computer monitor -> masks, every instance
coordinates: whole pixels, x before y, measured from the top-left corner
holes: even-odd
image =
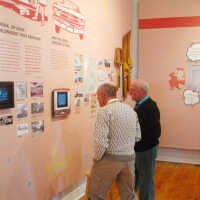
[[[1,80],[0,85],[0,109],[2,109],[13,108],[14,106],[14,82],[2,82]]]

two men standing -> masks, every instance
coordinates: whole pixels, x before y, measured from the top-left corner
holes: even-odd
[[[139,80],[132,83],[130,91],[133,100],[137,102],[135,109],[135,111],[130,106],[120,102],[116,97],[117,95],[117,88],[111,84],[107,83],[100,86],[97,91],[97,96],[100,107],[101,107],[98,112],[94,132],[94,145],[95,149],[94,162],[91,173],[91,181],[89,187],[89,200],[105,200],[107,193],[111,187],[112,183],[116,180],[121,200],[136,200],[137,198],[134,191],[135,181],[135,171],[134,167],[136,166],[136,190],[138,186],[140,190],[140,200],[154,200],[154,190],[153,180],[155,164],[155,160],[157,152],[158,139],[160,135],[160,130],[159,111],[154,101],[147,96],[148,92],[148,85],[144,82]]]

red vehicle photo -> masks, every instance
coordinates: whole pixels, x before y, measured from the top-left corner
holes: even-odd
[[[48,22],[48,19],[46,15],[45,14],[45,8],[47,5],[47,0],[0,0],[0,6],[2,6],[11,9],[18,14],[24,17],[28,18],[33,21],[36,21],[41,22],[41,25],[44,25],[47,20]]]
[[[85,29],[85,18],[81,13],[78,6],[73,2],[69,0],[59,0],[55,2],[54,2],[52,7],[53,11],[53,15],[55,22],[55,30],[58,34],[60,31],[60,29],[63,29],[69,32],[69,33],[78,34],[81,40],[83,39],[83,37]]]

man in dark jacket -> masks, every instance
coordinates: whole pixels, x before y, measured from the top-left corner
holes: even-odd
[[[137,141],[135,145],[136,159],[136,179],[135,190],[139,189],[139,194],[140,200],[154,200],[155,193],[154,190],[154,178],[155,164],[155,160],[157,156],[159,140],[161,134],[160,115],[159,107],[158,109],[156,102],[151,99],[148,95],[149,86],[147,82],[138,79],[132,82],[130,89],[130,94],[132,98],[136,103],[134,110],[137,112],[138,118],[141,130],[141,135],[142,139],[138,142]]]

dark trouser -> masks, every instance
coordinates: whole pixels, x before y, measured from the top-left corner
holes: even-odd
[[[89,191],[88,193],[89,199],[94,200],[105,200],[108,192],[110,190],[113,183],[116,180],[121,200],[136,200],[137,198],[134,192],[134,173],[133,175],[134,169],[134,161],[114,161],[103,158],[103,159],[95,163],[94,164],[92,168],[91,174],[91,178],[89,186]]]
[[[155,160],[157,156],[158,148],[158,146],[153,147],[153,148],[143,152],[136,152],[136,179],[135,190],[136,192],[138,188],[139,190],[139,194],[140,200],[154,200],[155,196],[154,187],[154,178],[155,164]]]

